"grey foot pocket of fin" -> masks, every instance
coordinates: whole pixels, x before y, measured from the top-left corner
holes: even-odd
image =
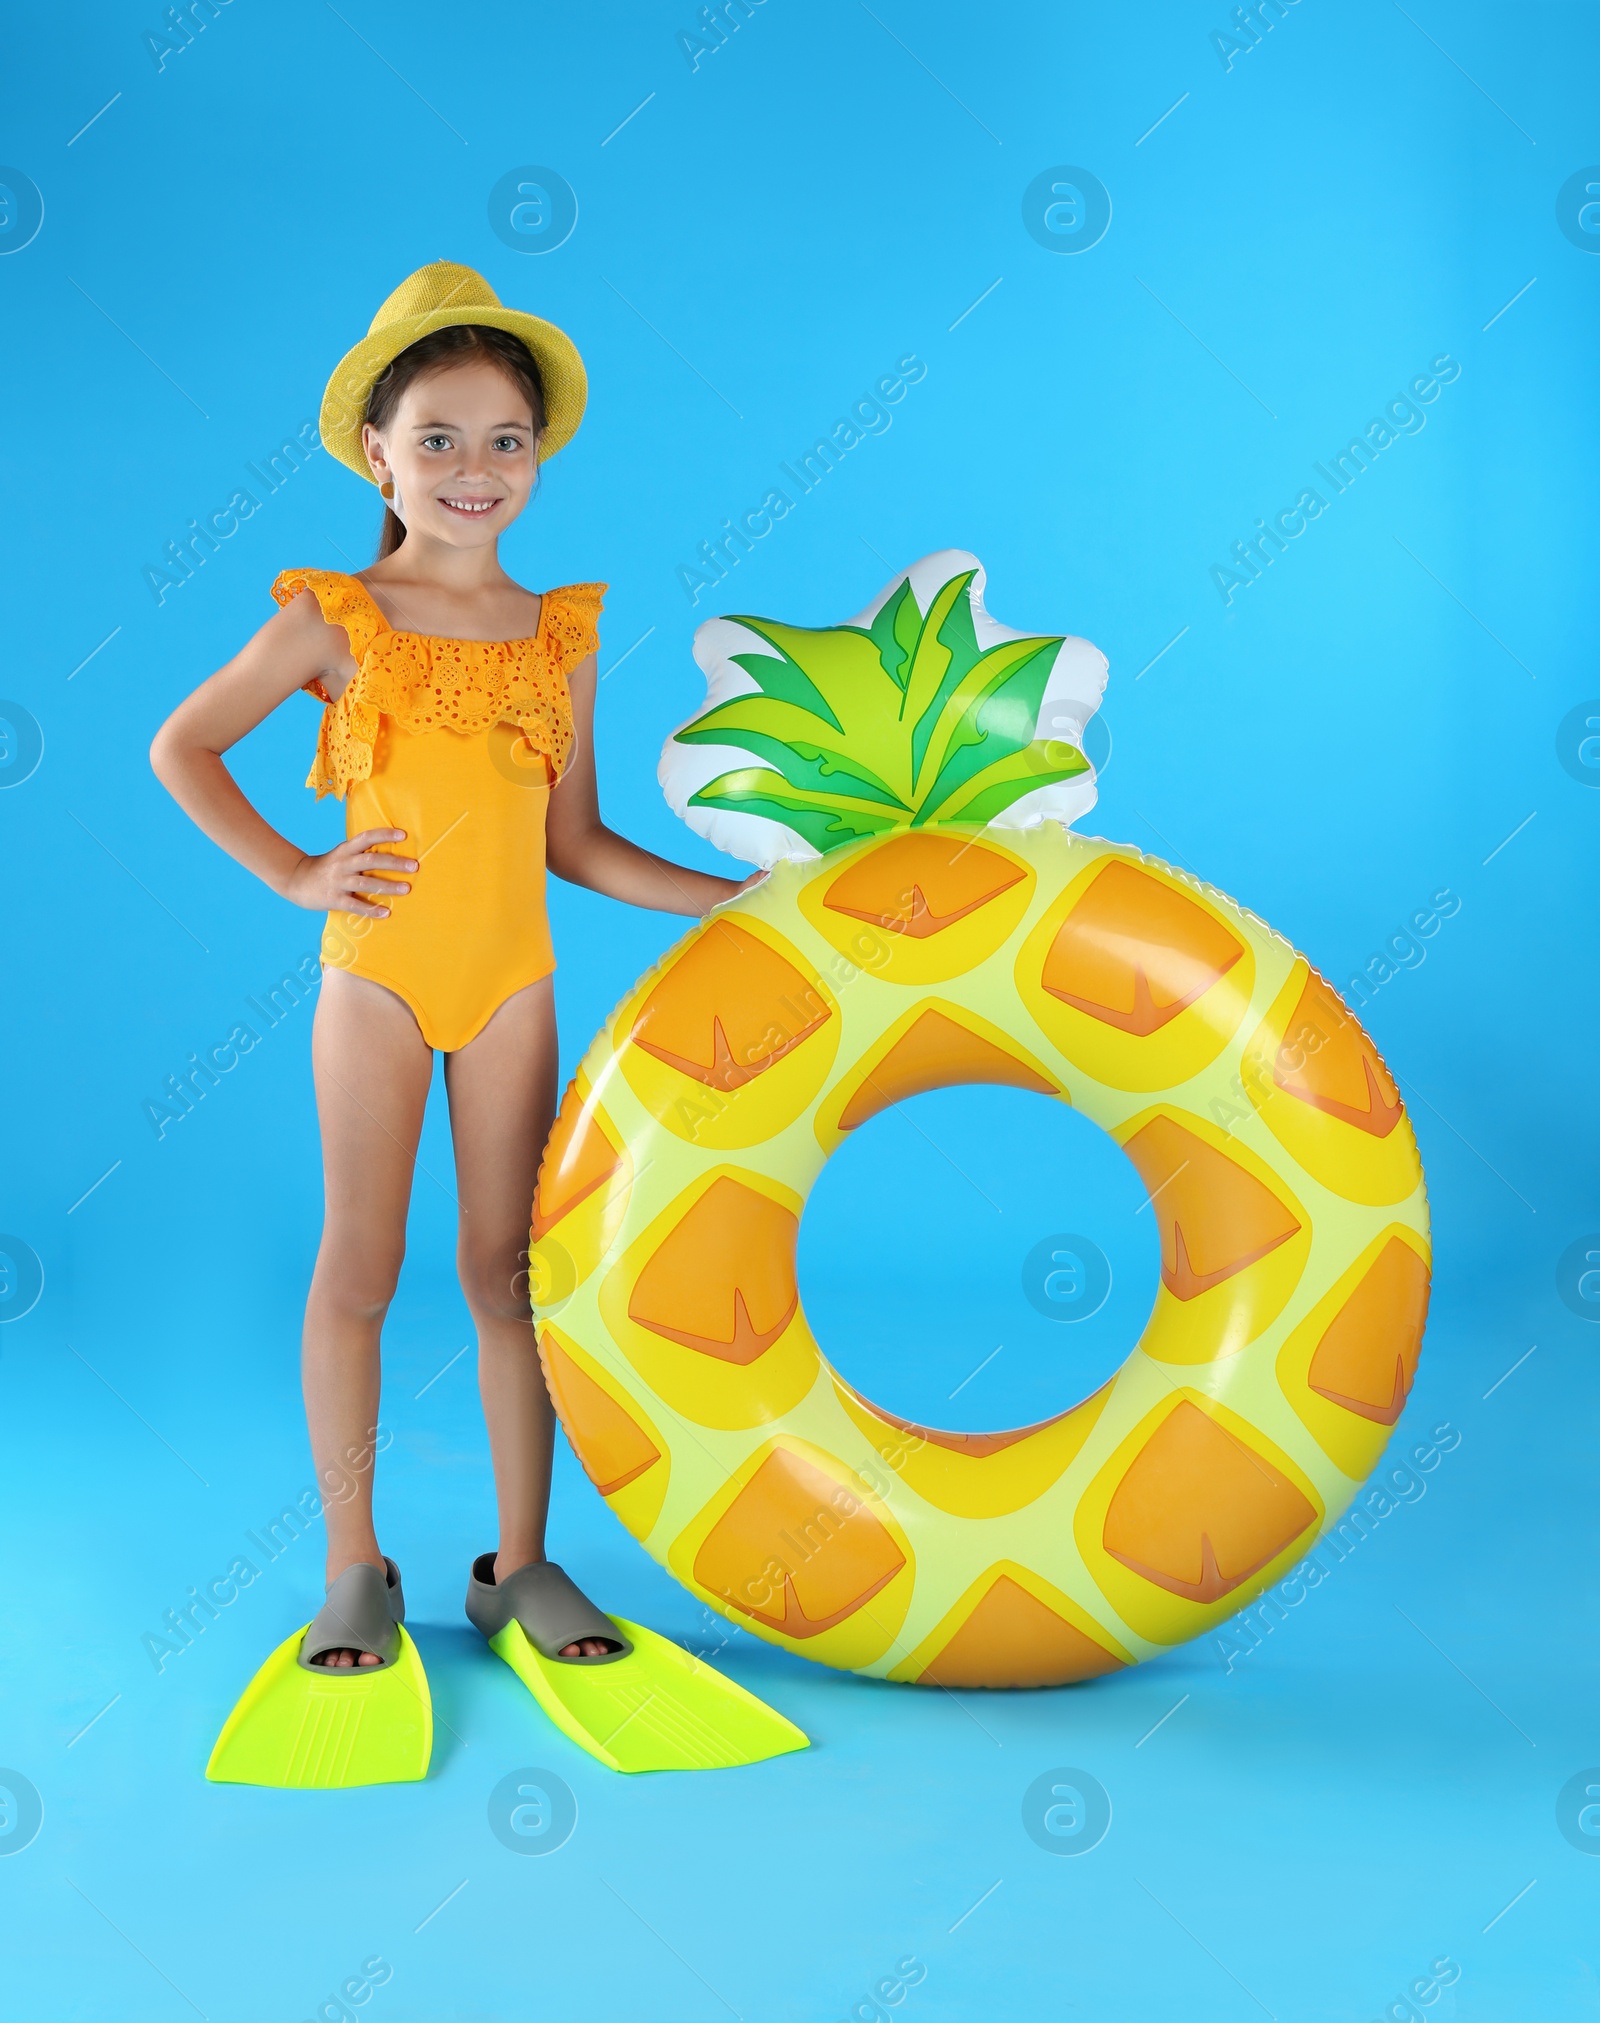
[[[494,1554],[483,1554],[475,1561],[466,1600],[466,1614],[486,1638],[492,1639],[512,1621],[517,1621],[532,1645],[549,1661],[580,1666],[600,1666],[631,1656],[635,1647],[621,1626],[593,1605],[558,1564],[546,1561],[529,1563],[496,1584],[493,1577]],[[600,1655],[563,1658],[561,1654],[567,1645],[587,1639],[604,1640],[618,1647]]]
[[[347,1567],[329,1587],[324,1605],[307,1629],[298,1654],[297,1664],[316,1675],[337,1678],[353,1671],[366,1675],[394,1664],[400,1649],[399,1624],[405,1616],[399,1569],[387,1558],[383,1570],[364,1562]],[[334,1667],[314,1662],[324,1653],[346,1649],[377,1656],[379,1666]]]

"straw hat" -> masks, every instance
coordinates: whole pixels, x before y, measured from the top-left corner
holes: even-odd
[[[554,454],[572,438],[583,416],[587,390],[586,372],[576,347],[560,328],[536,316],[503,306],[487,281],[469,266],[438,260],[410,275],[381,305],[365,338],[346,354],[330,379],[322,403],[319,426],[323,446],[358,475],[376,483],[360,441],[372,386],[390,363],[419,338],[439,329],[462,325],[486,325],[511,332],[522,340],[538,364],[545,397],[546,427],[539,446],[542,460]]]

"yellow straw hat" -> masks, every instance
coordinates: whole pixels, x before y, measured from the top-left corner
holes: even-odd
[[[522,340],[538,364],[545,397],[546,425],[539,447],[542,460],[554,454],[570,440],[582,420],[587,394],[586,372],[576,347],[560,328],[536,316],[503,306],[486,279],[468,266],[439,260],[412,273],[381,305],[365,338],[346,354],[330,379],[322,403],[319,426],[323,446],[358,475],[376,483],[362,447],[361,434],[373,385],[389,364],[414,342],[433,331],[459,325],[486,325],[511,332]]]

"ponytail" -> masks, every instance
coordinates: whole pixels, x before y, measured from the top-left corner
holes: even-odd
[[[381,561],[399,549],[405,538],[406,530],[404,524],[386,504],[382,522],[375,559]]]

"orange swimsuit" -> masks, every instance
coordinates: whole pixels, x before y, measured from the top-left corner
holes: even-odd
[[[369,829],[403,829],[406,841],[377,847],[420,862],[386,919],[331,911],[322,943],[322,961],[387,987],[410,1005],[427,1045],[446,1052],[466,1046],[508,997],[555,969],[544,897],[546,805],[571,751],[573,731],[567,674],[597,646],[596,624],[606,585],[574,585],[545,592],[533,638],[499,643],[440,639],[394,630],[359,580],[336,572],[293,570],[280,575],[271,590],[280,605],[310,587],[326,620],[345,629],[358,670],[335,701],[318,680],[307,687],[325,703],[316,759],[306,785],[345,798],[347,838]]]

